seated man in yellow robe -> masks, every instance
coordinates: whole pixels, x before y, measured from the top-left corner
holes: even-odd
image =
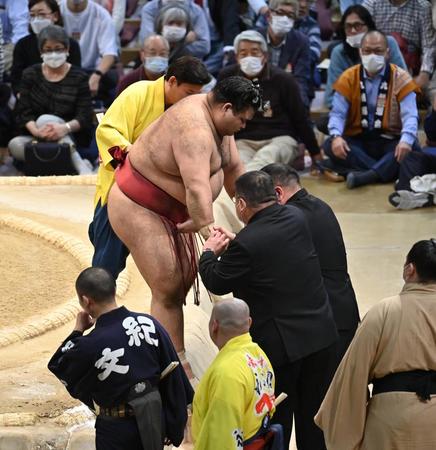
[[[209,324],[209,330],[212,341],[219,349],[219,353],[206,372],[198,385],[193,402],[192,433],[196,450],[263,448],[263,441],[269,439],[269,419],[274,411],[274,375],[272,367],[267,357],[260,347],[252,341],[249,331],[251,320],[248,306],[244,301],[237,299],[221,300],[214,305]],[[274,439],[279,440],[277,434]]]

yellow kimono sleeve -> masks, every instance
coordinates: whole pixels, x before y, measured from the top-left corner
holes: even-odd
[[[194,450],[214,450],[218,449],[229,450],[242,450],[244,438],[243,433],[243,419],[246,406],[244,401],[245,393],[245,386],[235,380],[228,380],[221,378],[210,391],[210,395],[207,396],[207,405],[203,405],[207,411],[201,422],[196,421],[195,412],[193,417],[192,430],[195,443]]]
[[[135,126],[137,122],[136,116],[138,111],[138,95],[135,95],[137,89],[128,89],[131,87],[125,89],[113,103],[104,115],[103,118],[96,131],[96,138],[100,156],[104,166],[107,167],[113,159],[108,150],[115,146],[119,146],[123,150],[128,146],[134,142],[135,134]]]

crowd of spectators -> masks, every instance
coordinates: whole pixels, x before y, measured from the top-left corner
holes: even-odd
[[[106,110],[118,94],[135,81],[156,79],[164,74],[168,66],[181,56],[190,55],[201,59],[216,80],[237,73],[262,86],[263,104],[250,125],[237,136],[239,151],[251,170],[273,162],[284,162],[302,170],[302,154],[307,151],[312,160],[313,173],[320,171],[336,181],[348,176],[336,170],[334,157],[329,150],[329,139],[321,148],[317,145],[333,134],[328,124],[338,81],[347,70],[361,63],[361,44],[364,34],[377,29],[387,36],[386,65],[393,64],[407,71],[414,80],[418,108],[422,110],[431,104],[434,88],[435,31],[433,26],[431,2],[426,0],[322,0],[14,0],[0,0],[0,146],[3,161],[8,167],[0,166],[0,173],[7,174],[25,170],[25,141],[36,140],[43,142],[50,138],[34,131],[40,116],[52,115],[66,122],[65,133],[51,135],[51,141],[71,143],[73,156],[77,151],[95,167],[99,161],[95,139],[78,139],[86,131],[91,138],[96,124],[92,113]],[[51,70],[40,35],[49,25],[62,27],[69,41],[57,47],[48,42],[49,53],[66,55],[66,62]],[[88,84],[75,84],[75,93],[64,94],[68,84],[82,71]],[[33,97],[31,83],[41,86],[36,97],[44,98],[44,108]],[[409,147],[419,149],[417,133],[408,140]],[[397,178],[401,161],[398,161],[390,181]],[[53,80],[46,73],[51,71],[57,72]],[[370,132],[373,112],[369,105]],[[321,113],[311,114],[321,103]],[[60,108],[70,111],[63,118]],[[46,89],[49,95],[45,95],[44,83],[51,83]],[[347,187],[356,187],[361,184],[347,183]],[[376,85],[375,100],[380,92]],[[21,142],[19,151],[15,145]]]

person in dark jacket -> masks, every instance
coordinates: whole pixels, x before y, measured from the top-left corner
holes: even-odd
[[[300,90],[294,76],[277,67],[272,66],[268,61],[267,43],[262,35],[258,31],[250,30],[240,33],[235,39],[234,46],[238,63],[224,68],[218,76],[218,80],[235,75],[243,76],[258,84],[262,92],[262,107],[256,113],[254,117],[242,130],[235,134],[236,143],[242,160],[246,166],[247,170],[259,170],[268,163],[279,162],[289,164],[298,156],[298,142],[303,142],[311,155],[312,161],[321,160],[320,150],[305,106],[301,99]]]
[[[276,393],[285,392],[290,397],[279,406],[273,419],[285,428],[285,444],[289,445],[292,428],[292,416],[295,415],[297,447],[301,449],[325,450],[323,437],[313,422],[313,417],[323,398],[333,374],[336,357],[337,332],[327,294],[324,287],[319,263],[304,215],[297,207],[278,205],[273,182],[269,175],[261,171],[252,171],[240,176],[236,182],[235,206],[238,218],[247,225],[236,235],[217,227],[205,243],[199,263],[199,272],[206,288],[217,295],[233,292],[233,296],[242,299],[249,305],[253,322],[251,332],[254,341],[262,347],[270,360],[276,376]]]
[[[58,3],[56,0],[30,0],[29,5],[30,21],[29,28],[30,34],[20,39],[15,45],[13,55],[13,61],[11,71],[11,82],[14,94],[17,95],[20,91],[20,86],[23,72],[26,68],[36,64],[41,63],[41,57],[38,46],[38,35],[46,26],[55,24],[59,26],[63,27],[63,22]],[[79,44],[73,38],[69,38],[69,50],[67,58],[67,62],[81,68],[81,56]]]
[[[193,400],[193,391],[179,361],[169,335],[158,321],[149,315],[130,311],[123,306],[118,307],[115,299],[116,289],[115,279],[103,268],[89,268],[81,272],[76,281],[76,291],[82,311],[78,312],[74,330],[60,345],[48,364],[48,368],[64,385],[72,397],[78,399],[96,412],[96,450],[162,450],[164,442],[179,446],[183,439],[187,415],[187,406]],[[95,325],[94,329],[87,335],[82,333]]]
[[[311,232],[312,240],[320,263],[323,280],[330,302],[339,336],[337,347],[337,364],[339,364],[349,345],[355,333],[360,319],[355,293],[348,273],[346,251],[340,226],[336,217],[330,206],[322,200],[310,194],[300,185],[300,178],[296,170],[286,165],[277,163],[265,166],[262,170],[270,175],[274,183],[277,196],[280,204],[295,206],[301,210],[304,214]]]

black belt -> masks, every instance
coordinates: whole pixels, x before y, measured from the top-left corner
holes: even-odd
[[[101,407],[99,412],[99,416],[112,417],[117,418],[121,418],[134,417],[134,413],[133,409],[130,405],[126,404],[121,404],[116,406],[108,408]]]
[[[416,371],[400,372],[389,374],[382,378],[373,380],[373,395],[375,395],[386,392],[402,391],[405,392],[415,392],[421,401],[425,401],[430,400],[430,394],[436,394],[436,371],[414,370]]]

